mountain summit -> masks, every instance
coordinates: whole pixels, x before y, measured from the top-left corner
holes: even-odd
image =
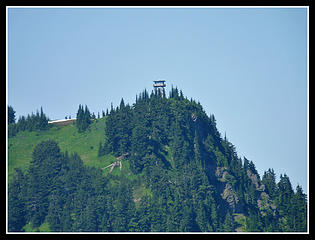
[[[89,161],[87,155],[61,153],[57,141],[44,141],[35,147],[29,169],[24,172],[17,169],[9,188],[9,231],[22,231],[27,224],[37,228],[47,223],[50,231],[108,231],[121,232],[126,231],[149,232],[207,232],[260,231],[276,232],[281,231],[306,231],[306,196],[299,186],[293,191],[288,175],[281,175],[278,184],[273,169],[268,169],[261,178],[258,173],[253,162],[238,157],[235,146],[217,131],[215,116],[207,115],[200,104],[193,100],[189,100],[176,88],[172,88],[167,98],[164,89],[156,89],[149,94],[146,90],[136,96],[136,102],[131,106],[122,100],[117,108],[112,107],[106,115],[101,141],[98,147],[98,158],[112,159],[105,164],[92,167],[83,163],[82,156]],[[91,127],[95,123],[88,118],[90,126],[79,128],[80,136],[92,134]],[[66,151],[72,152],[70,143]],[[64,128],[73,126],[58,127],[60,132]],[[77,123],[83,124],[77,115]],[[25,217],[17,220],[20,213]],[[83,117],[83,106],[80,113]]]

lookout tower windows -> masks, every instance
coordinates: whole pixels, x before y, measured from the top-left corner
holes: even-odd
[[[155,80],[153,86],[155,89],[162,88],[166,87],[165,80],[157,80],[156,82]]]

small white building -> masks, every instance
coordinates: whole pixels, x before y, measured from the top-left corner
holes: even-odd
[[[71,118],[73,119],[66,119],[56,120],[48,121],[48,124],[55,124],[59,126],[62,126],[71,124],[75,122],[76,120],[76,118]]]

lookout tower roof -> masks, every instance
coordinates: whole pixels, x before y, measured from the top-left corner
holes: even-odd
[[[157,80],[155,81],[153,82],[155,83],[165,83],[165,80]]]

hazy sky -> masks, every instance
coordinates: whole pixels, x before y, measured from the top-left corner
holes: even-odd
[[[214,114],[217,121],[217,126],[222,135],[226,132],[227,137],[235,146],[239,156],[248,158],[254,162],[260,175],[269,168],[273,168],[279,180],[279,175],[285,173],[289,176],[294,189],[299,183],[307,193],[307,109],[308,105],[307,58],[308,53],[307,18],[307,8],[108,8],[9,8],[8,13],[8,104],[12,105],[18,116],[34,112],[42,106],[44,111],[50,119],[60,119],[68,115],[75,117],[79,104],[86,104],[94,114],[110,107],[111,101],[116,107],[122,98],[130,104],[134,103],[136,95],[145,89],[152,91],[152,80],[165,79],[168,92],[172,84],[182,90],[185,96],[200,102],[208,114]]]

